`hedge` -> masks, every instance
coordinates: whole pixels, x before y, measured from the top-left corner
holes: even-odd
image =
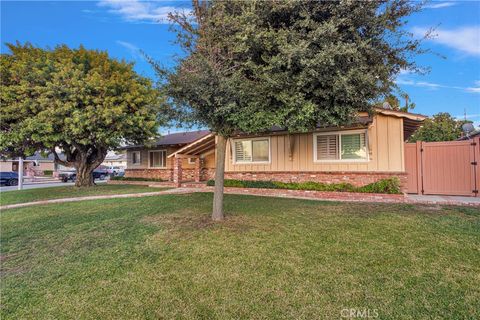
[[[111,178],[111,180],[124,181],[147,181],[158,182],[162,182],[167,181],[157,178],[149,178],[133,177],[115,176]]]
[[[349,183],[335,183],[329,184],[311,181],[307,182],[288,182],[288,183],[276,181],[258,181],[225,179],[224,184],[225,187],[252,188],[282,189],[297,190],[325,191],[348,192],[371,193],[397,194],[401,194],[400,187],[400,182],[398,178],[394,177],[392,178],[383,179],[365,186],[357,187]],[[214,180],[210,180],[206,182],[208,186],[214,186],[215,184]]]
[[[53,174],[53,170],[44,170],[43,173],[45,176],[52,176]]]

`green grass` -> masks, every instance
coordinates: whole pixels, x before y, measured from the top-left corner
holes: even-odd
[[[380,319],[480,319],[480,211],[474,208],[325,202],[232,195],[225,195],[227,221],[213,224],[209,218],[212,195],[207,193],[195,194],[80,202],[6,210],[1,213],[2,281],[2,304],[0,315],[2,319],[168,319],[172,318],[233,319],[339,319],[343,308],[376,309]]]
[[[111,185],[104,184],[86,188],[77,188],[72,186],[31,189],[16,191],[9,191],[0,193],[0,204],[5,205],[28,202],[45,200],[89,196],[122,194],[135,193],[152,192],[164,190],[167,188],[154,188],[146,186],[132,185]]]

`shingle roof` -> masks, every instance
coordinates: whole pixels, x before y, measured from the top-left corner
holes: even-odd
[[[476,129],[467,136],[460,137],[460,138],[456,140],[460,141],[463,140],[467,140],[480,135],[480,129]]]
[[[111,161],[113,160],[122,161],[127,159],[127,157],[125,153],[121,153],[123,154],[114,154],[108,155],[105,157],[105,161]]]
[[[34,155],[26,157],[25,158],[24,160],[29,161],[54,161],[54,155],[51,153],[49,154],[45,157],[41,155],[41,152],[38,152],[38,151],[34,153]],[[17,158],[13,159],[9,158],[6,158],[1,160],[8,161],[15,161],[19,159]],[[63,160],[65,159],[65,155],[62,153],[60,153],[58,154],[61,160]]]
[[[211,132],[208,130],[200,130],[196,131],[186,132],[181,132],[164,135],[159,138],[155,143],[155,146],[181,145],[185,145],[204,137]],[[126,146],[125,149],[143,147],[143,145],[133,145],[131,146]]]

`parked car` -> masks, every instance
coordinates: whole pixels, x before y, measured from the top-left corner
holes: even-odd
[[[0,172],[0,185],[11,186],[19,185],[18,184],[18,173],[16,172]]]
[[[125,172],[125,169],[123,167],[117,166],[107,166],[106,169],[109,175],[110,174],[112,176],[116,176],[120,174]]]
[[[73,183],[76,179],[76,174],[77,176],[76,170],[69,170],[67,171],[62,171],[59,175],[60,179],[64,182],[72,181]],[[108,175],[108,173],[106,169],[102,168],[98,168],[93,171],[93,179],[95,180],[99,179],[100,180],[105,180]]]

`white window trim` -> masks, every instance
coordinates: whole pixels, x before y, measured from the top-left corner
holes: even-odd
[[[232,143],[231,147],[233,152],[233,164],[239,164],[237,165],[248,164],[270,164],[271,162],[271,138],[269,137],[257,137],[253,138],[235,139],[232,139]],[[237,161],[236,159],[235,144],[236,142],[249,141],[254,141],[257,140],[268,140],[269,156],[269,160],[267,161]],[[253,153],[253,149],[252,148],[252,153]],[[253,154],[252,155],[252,160],[253,158]]]
[[[132,151],[132,155],[131,160],[132,165],[137,166],[141,165],[141,152],[139,151]],[[134,152],[136,154],[138,154],[138,158],[139,162],[138,163],[134,163],[133,160],[133,156]]]
[[[196,158],[188,158],[188,164],[195,164],[195,162]]]
[[[149,150],[148,155],[147,164],[148,162],[148,168],[151,169],[163,169],[167,168],[167,150],[165,149],[158,149],[156,150]],[[161,151],[165,152],[165,161],[164,166],[158,167],[151,166],[150,159],[151,159],[150,154],[154,152],[163,152]]]
[[[365,163],[370,161],[369,154],[368,129],[359,129],[357,130],[353,130],[335,131],[316,133],[313,134],[313,159],[314,163]],[[357,134],[360,133],[364,133],[365,135],[366,159],[339,159],[331,160],[333,159],[317,160],[317,136],[326,135],[339,135],[338,143],[339,153],[341,156],[341,138],[342,134]]]

